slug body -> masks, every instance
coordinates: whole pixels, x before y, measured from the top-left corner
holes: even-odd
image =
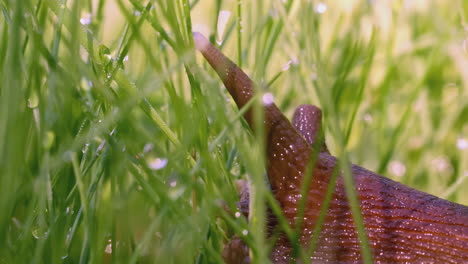
[[[376,263],[459,263],[468,262],[468,208],[413,189],[353,164],[352,172],[368,239],[371,248],[373,259]],[[312,170],[313,175],[307,197],[299,241],[304,248],[308,246],[314,230],[327,189],[337,164],[336,158],[330,155],[324,143],[320,148],[312,148],[320,134],[321,120],[321,110],[314,106],[306,105],[297,108],[292,125],[274,104],[265,105],[265,133],[267,145],[267,172],[272,191],[290,225],[294,227],[297,221],[298,206],[302,198],[301,187],[307,165],[312,156],[317,157]],[[327,262],[336,263],[361,263],[362,259],[359,239],[352,216],[345,190],[342,176],[338,175],[333,195],[314,251],[311,256],[311,261],[319,263]],[[246,74],[212,45],[200,33],[193,33],[196,46],[218,74],[239,108],[245,105],[253,96],[254,84]],[[275,263],[289,263],[294,258],[291,243],[283,234],[275,243],[271,253],[271,260]],[[240,240],[235,240],[226,247],[224,254],[227,263],[239,263],[248,262],[247,251]],[[248,123],[253,127],[252,113],[248,111],[245,117]]]

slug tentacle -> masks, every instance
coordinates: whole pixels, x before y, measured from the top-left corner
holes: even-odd
[[[307,142],[312,147],[316,141],[324,141],[322,142],[317,142],[322,145],[320,147],[320,152],[324,152],[329,153],[328,149],[326,145],[323,133],[322,120],[322,111],[317,107],[313,105],[308,104],[299,106],[295,111],[292,119],[292,123],[295,128],[303,137]]]
[[[255,92],[254,90],[255,84],[238,66],[223,54],[207,40],[204,36],[197,32],[193,32],[195,47],[199,50],[216,72],[222,81],[239,108],[244,107],[253,97]],[[264,121],[266,133],[268,133],[272,126],[281,125],[283,129],[294,130],[288,121],[274,103],[265,105],[264,109],[265,113]],[[248,110],[245,115],[245,117],[251,128],[254,128],[254,124],[252,110]]]
[[[239,108],[242,108],[246,103],[252,99],[254,92],[253,88],[254,84],[248,76],[230,60],[209,42],[204,36],[197,32],[196,31],[193,35],[196,47],[203,55],[216,72],[223,82]]]

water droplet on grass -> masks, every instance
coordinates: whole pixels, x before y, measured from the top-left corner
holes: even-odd
[[[32,93],[29,99],[28,100],[28,107],[32,109],[37,107],[39,103],[39,99],[36,93]]]
[[[453,169],[448,158],[445,156],[440,156],[432,160],[432,164],[436,171],[441,172],[446,172],[451,173]]]
[[[468,140],[465,138],[458,138],[457,143],[457,148],[461,150],[464,150],[468,148]]]
[[[185,188],[181,187],[173,187],[169,189],[168,195],[170,199],[175,200],[182,196],[185,191]]]
[[[107,244],[105,249],[105,253],[110,254],[112,254],[112,244],[111,242],[113,241],[109,240],[108,239],[108,244]]]
[[[173,180],[169,183],[170,187],[174,187],[173,188],[177,186],[177,181],[175,180]]]
[[[372,115],[368,113],[367,112],[364,116],[364,121],[367,123],[371,123],[373,120]]]
[[[155,146],[151,143],[147,143],[147,145],[146,143],[143,149],[143,153],[147,153],[151,151],[154,147]]]
[[[401,162],[396,160],[389,162],[389,166],[388,169],[390,173],[398,177],[402,177],[406,172],[406,166]]]
[[[98,147],[96,151],[96,154],[99,155],[100,155],[105,146],[106,142],[105,140],[103,141],[102,141],[100,145]]]
[[[90,144],[88,143],[86,143],[82,149],[82,153],[85,154],[88,150]]]
[[[327,10],[327,5],[324,3],[318,3],[315,8],[315,12],[321,14],[325,13]]]
[[[46,231],[41,230],[41,228],[37,227],[32,230],[32,234],[35,239],[41,239],[45,238],[48,234],[48,232]]]
[[[292,58],[292,59],[288,61],[284,66],[283,64],[282,71],[286,71],[289,70],[289,69],[292,63],[294,65],[298,65],[299,62],[297,58]]]
[[[55,139],[55,133],[52,131],[47,131],[46,133],[43,141],[43,145],[44,149],[48,150],[49,149],[53,146]]]
[[[274,96],[270,93],[265,93],[262,98],[262,101],[265,106],[268,106],[274,103]]]
[[[154,158],[149,160],[148,163],[149,168],[155,170],[159,170],[163,168],[167,165],[168,161],[166,158]]]
[[[80,23],[83,25],[87,25],[91,24],[92,20],[91,14],[86,14],[84,17],[80,18]]]

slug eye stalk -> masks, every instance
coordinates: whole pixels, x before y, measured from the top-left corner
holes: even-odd
[[[197,32],[196,31],[193,35],[196,47],[216,72],[222,81],[239,108],[241,108],[247,104],[253,97],[255,84],[240,68],[210,43],[204,36]],[[286,119],[274,103],[265,105],[265,128],[268,130],[272,123],[276,122],[280,119]],[[251,127],[254,125],[252,112],[250,109],[244,116]]]

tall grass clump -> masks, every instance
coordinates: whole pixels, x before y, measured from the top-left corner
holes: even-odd
[[[0,263],[220,263],[223,244],[235,233],[249,245],[254,263],[267,262],[270,242],[264,236],[265,221],[264,208],[271,197],[265,182],[262,140],[250,132],[219,80],[193,50],[192,31],[200,31],[249,73],[263,91],[270,91],[281,109],[290,117],[296,106],[306,103],[318,105],[323,109],[327,144],[340,161],[366,261],[371,260],[351,176],[348,167],[353,162],[413,187],[458,203],[468,204],[468,122],[468,1],[348,1],[272,0],[266,1],[106,0],[1,0],[0,9]],[[250,221],[226,213],[225,206],[234,211],[237,203],[236,180],[251,179],[253,192]]]

